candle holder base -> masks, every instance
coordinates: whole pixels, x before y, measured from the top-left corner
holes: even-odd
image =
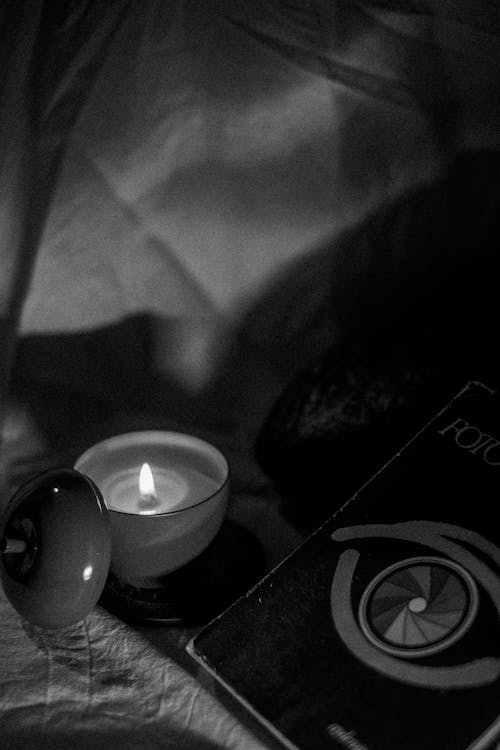
[[[256,583],[265,573],[264,553],[260,543],[251,532],[233,521],[226,520],[212,543],[194,560],[177,570],[165,576],[158,587],[143,589],[123,583],[110,572],[99,604],[125,621],[158,624],[173,624],[191,626],[204,624],[221,612]]]

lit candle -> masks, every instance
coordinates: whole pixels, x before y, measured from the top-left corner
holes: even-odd
[[[145,461],[140,468],[137,466],[111,474],[106,478],[102,486],[103,495],[109,508],[116,511],[144,515],[163,514],[189,507],[217,492],[218,484],[215,479],[187,464],[174,465],[168,468],[153,466],[153,468]]]
[[[224,517],[229,495],[229,468],[225,457],[212,445],[198,438],[181,433],[157,431],[143,431],[111,437],[89,448],[76,462],[75,468],[90,478],[101,491],[108,509],[112,533],[111,571],[122,581],[140,587],[155,586],[163,576],[189,562],[202,552],[217,534]]]

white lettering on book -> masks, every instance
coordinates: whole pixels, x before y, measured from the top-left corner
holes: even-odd
[[[490,435],[484,432],[478,427],[459,417],[437,433],[446,437],[452,437],[456,445],[470,453],[481,457],[488,465],[495,466],[500,466],[500,442]]]
[[[369,750],[369,748],[357,739],[354,732],[346,730],[342,725],[335,723],[331,723],[327,728],[329,736],[338,741],[350,750]]]

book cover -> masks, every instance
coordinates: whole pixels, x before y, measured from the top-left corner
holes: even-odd
[[[497,519],[500,490],[500,397],[482,384],[471,382],[346,504],[254,588],[199,633],[188,645],[188,652],[257,718],[283,746],[305,750],[345,748],[352,750],[426,750],[481,750],[500,746],[500,526]],[[335,494],[335,459],[332,455],[331,487],[324,490]]]

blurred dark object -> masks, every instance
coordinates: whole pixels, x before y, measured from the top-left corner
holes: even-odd
[[[446,182],[424,191],[368,222],[362,230],[346,238],[342,249],[344,260],[357,270],[357,284],[354,288],[334,290],[343,334],[342,342],[305,368],[279,398],[259,433],[256,449],[258,460],[284,497],[287,516],[302,530],[309,531],[334,512],[469,380],[481,380],[491,387],[500,385],[497,346],[500,305],[498,292],[500,233],[500,160],[498,154],[481,154],[459,160]],[[478,249],[471,261],[470,244]]]

